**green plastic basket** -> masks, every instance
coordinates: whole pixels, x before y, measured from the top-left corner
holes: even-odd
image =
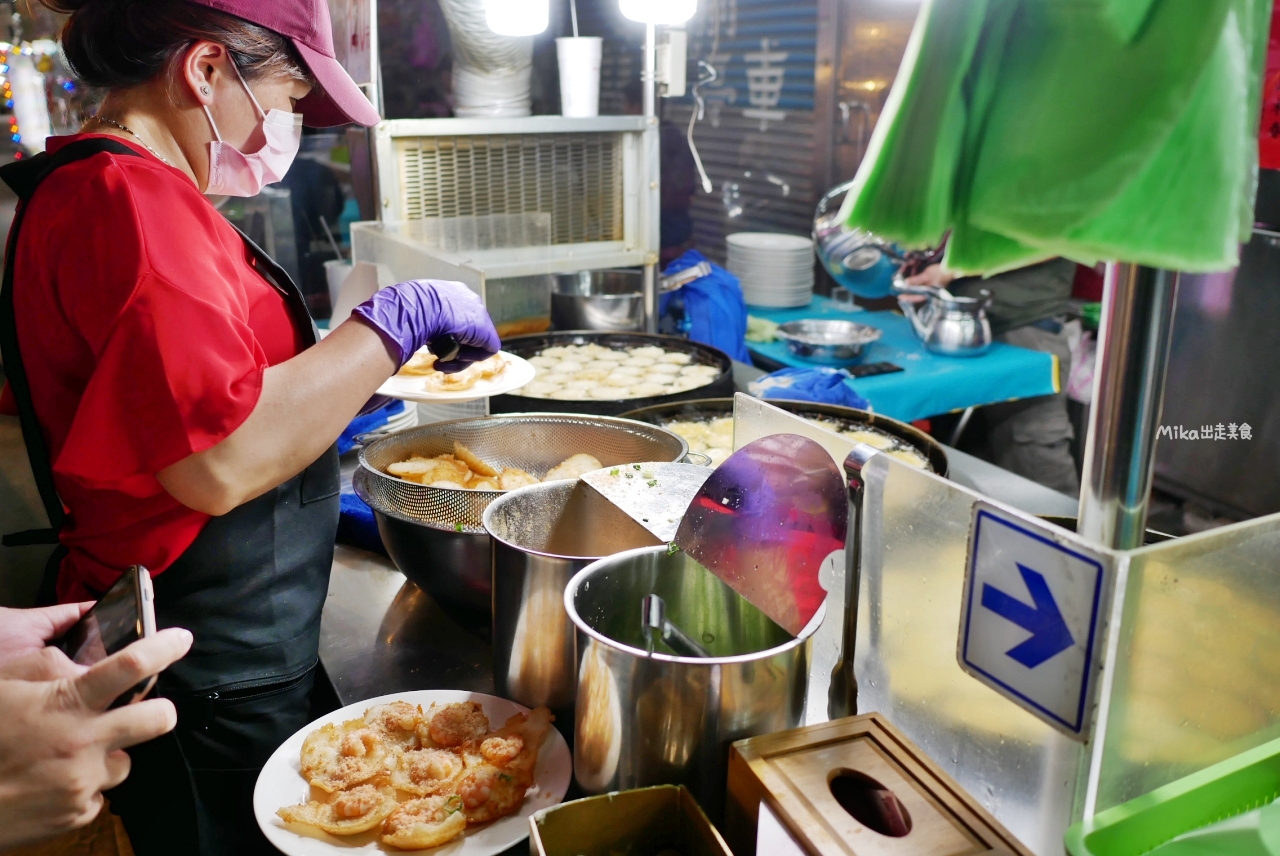
[[[1065,835],[1066,850],[1073,856],[1139,856],[1182,834],[1255,809],[1280,797],[1280,739],[1276,739],[1107,810],[1071,827]]]

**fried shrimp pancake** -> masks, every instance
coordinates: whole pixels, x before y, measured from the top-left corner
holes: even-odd
[[[485,762],[468,769],[457,783],[457,791],[462,800],[464,814],[468,823],[477,825],[491,822],[515,812],[522,805],[526,791],[531,783],[515,772],[502,769]]]
[[[402,701],[397,701],[386,704],[374,706],[366,710],[363,718],[366,724],[388,743],[389,747],[402,752],[417,749],[419,742],[416,731],[421,718],[421,707]]]
[[[339,725],[331,724],[325,725],[308,735],[301,750],[301,773],[312,785],[330,793],[360,785],[386,772],[394,762],[394,756],[389,753],[382,737],[358,718]]]
[[[517,811],[522,804],[528,788],[532,785],[539,747],[550,728],[553,717],[546,708],[540,708],[527,715],[518,714],[507,721],[505,726],[482,740],[477,747],[473,744],[463,747],[463,753],[467,761],[467,770],[457,784],[457,791],[463,801],[464,811],[470,824],[488,823]]]
[[[466,464],[476,475],[488,478],[495,478],[501,475],[499,471],[481,459],[465,445],[455,440],[454,445],[454,455],[456,459]]]
[[[481,742],[479,749],[481,755],[488,763],[501,767],[509,765],[519,757],[524,747],[523,738],[517,734],[507,736],[494,736],[486,738]]]
[[[357,834],[375,828],[397,809],[397,803],[394,791],[389,788],[380,788],[372,784],[365,784],[346,791],[339,791],[326,802],[313,800],[301,805],[289,806],[279,809],[276,814],[287,823],[302,824],[318,828],[328,833],[341,836]]]
[[[425,347],[417,351],[405,364],[399,371],[400,375],[417,376],[426,375],[435,372],[434,365],[437,360],[436,356],[430,353]]]
[[[395,788],[421,797],[447,793],[453,784],[464,771],[464,763],[462,757],[454,752],[440,749],[422,749],[404,753],[390,779]]]
[[[543,481],[551,481],[565,479],[575,479],[589,472],[602,468],[603,464],[591,454],[579,453],[572,456],[547,472]]]
[[[393,463],[387,466],[386,470],[388,474],[411,481],[426,484],[444,480],[465,483],[472,473],[466,464],[456,459],[450,453],[430,459],[416,455],[405,461]]]
[[[481,706],[475,702],[459,702],[445,705],[427,712],[431,716],[428,728],[428,735],[435,745],[443,747],[456,747],[466,742],[483,739],[489,731],[489,722]]]
[[[465,831],[467,821],[458,796],[453,794],[433,796],[404,802],[390,814],[383,823],[380,840],[385,844],[404,849],[424,849],[441,845],[457,837]]]
[[[538,478],[523,470],[518,468],[504,468],[499,479],[499,486],[501,490],[512,490],[529,485],[540,483]]]
[[[435,371],[425,375],[424,384],[427,392],[440,392],[463,391],[471,388],[480,381],[495,377],[505,371],[508,362],[499,353],[484,360],[474,363],[466,368],[451,374]]]

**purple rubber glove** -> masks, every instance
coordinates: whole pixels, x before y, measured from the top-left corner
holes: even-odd
[[[446,373],[460,371],[472,363],[489,357],[501,349],[498,334],[479,296],[462,283],[438,280],[410,280],[379,290],[374,296],[354,309],[352,314],[361,318],[398,349],[401,366],[430,341],[445,334],[453,335],[459,346],[459,354],[453,361],[436,363],[435,368]]]

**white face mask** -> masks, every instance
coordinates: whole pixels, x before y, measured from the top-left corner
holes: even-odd
[[[299,151],[302,134],[302,115],[274,109],[265,113],[233,62],[232,66],[261,118],[265,143],[259,151],[247,155],[222,139],[207,104],[204,108],[216,139],[210,143],[208,185],[204,192],[209,195],[249,197],[256,196],[265,185],[277,182],[284,178]]]

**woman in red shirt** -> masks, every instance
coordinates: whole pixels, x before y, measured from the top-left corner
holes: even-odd
[[[65,56],[86,83],[109,90],[97,116],[76,136],[49,139],[47,153],[0,171],[22,200],[10,237],[0,308],[0,346],[32,461],[60,545],[48,576],[62,602],[97,598],[133,563],[152,570],[158,626],[187,626],[196,639],[189,655],[162,675],[158,688],[179,710],[175,733],[132,750],[133,774],[110,796],[139,854],[272,852],[252,820],[251,793],[258,769],[281,740],[306,723],[338,511],[337,436],[388,377],[423,344],[453,341],[459,356],[440,367],[455,370],[498,349],[498,337],[478,297],[458,283],[413,281],[382,290],[321,343],[289,277],[220,216],[203,194],[249,196],[283,177],[298,147],[302,125],[376,124],[377,113],[335,60],[326,0],[43,0],[50,8],[71,14],[62,34]]]

